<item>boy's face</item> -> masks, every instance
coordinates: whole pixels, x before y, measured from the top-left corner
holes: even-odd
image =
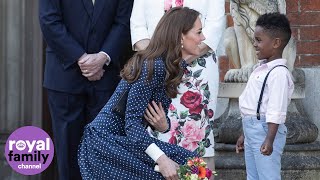
[[[274,38],[271,37],[262,27],[258,26],[256,26],[254,33],[254,37],[255,41],[253,45],[254,45],[256,52],[257,58],[260,60],[265,59],[269,59],[273,56],[274,52]]]

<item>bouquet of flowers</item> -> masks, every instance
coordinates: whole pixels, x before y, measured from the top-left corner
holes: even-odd
[[[182,180],[209,180],[212,175],[216,175],[216,173],[214,170],[213,172],[209,169],[206,167],[206,163],[202,158],[196,157],[194,158],[189,158],[186,164],[185,165],[181,165],[178,171],[179,178]]]

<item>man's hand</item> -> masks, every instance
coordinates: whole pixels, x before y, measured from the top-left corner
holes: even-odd
[[[83,76],[87,77],[87,78],[92,76],[94,75],[104,67],[102,66],[106,63],[107,59],[107,56],[101,53],[97,53],[93,54],[86,54],[84,57],[84,55],[79,59],[78,64],[82,72]]]
[[[149,103],[147,108],[146,108],[144,116],[146,120],[150,123],[150,125],[154,127],[157,131],[162,132],[166,131],[167,130],[169,126],[167,122],[166,115],[161,103],[160,101],[159,106],[153,101],[152,100],[152,105],[150,104]]]
[[[179,165],[175,162],[169,158],[164,154],[157,159],[156,163],[158,164],[160,173],[161,173],[163,177],[167,180],[178,180],[179,178],[177,172],[178,167],[179,169]]]
[[[243,150],[244,150],[244,136],[245,135],[241,134],[236,143],[236,153],[238,153]]]
[[[87,77],[89,81],[96,81],[101,79],[105,71],[104,69],[100,69],[97,73],[92,76]]]

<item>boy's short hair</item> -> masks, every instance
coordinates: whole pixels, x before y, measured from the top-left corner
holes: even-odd
[[[284,41],[283,48],[286,46],[289,41],[291,37],[291,34],[290,23],[286,16],[277,12],[273,13],[268,13],[261,15],[258,19],[256,23],[256,26],[260,26],[261,27],[268,32],[269,32],[272,37],[279,37]]]

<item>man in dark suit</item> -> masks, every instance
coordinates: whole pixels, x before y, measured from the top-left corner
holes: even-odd
[[[58,164],[59,180],[70,179],[81,179],[77,159],[77,150],[83,131],[85,125],[92,121],[108,100],[112,94],[119,81],[120,63],[122,52],[129,43],[130,37],[130,33],[129,22],[132,8],[133,0],[81,0],[77,1],[65,0],[39,0],[39,19],[44,38],[47,42],[45,71],[44,76],[44,86],[48,91],[48,99],[52,122]]]

